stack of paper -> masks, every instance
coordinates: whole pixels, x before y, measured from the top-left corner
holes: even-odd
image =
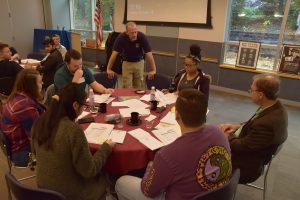
[[[131,113],[133,112],[137,112],[140,114],[138,115],[145,116],[150,114],[150,110],[149,109],[139,108],[121,108],[123,109],[119,109],[119,111],[122,117],[131,117]]]
[[[177,99],[177,95],[173,93],[164,94],[164,93],[159,90],[156,90],[156,94],[155,95],[157,100],[162,103],[165,104],[173,104],[175,103]]]
[[[172,126],[169,127],[161,128],[157,130],[154,130],[152,131],[155,136],[165,145],[167,145],[171,143],[177,139],[177,138],[181,136],[181,132],[176,127]]]
[[[83,111],[77,118],[77,120],[82,118],[89,114],[89,112],[85,111]]]
[[[97,103],[107,103],[111,102],[114,98],[110,98],[110,94],[102,94],[100,95],[94,95],[95,101]],[[89,102],[89,99],[88,100]]]
[[[150,134],[142,129],[139,128],[129,132],[127,132],[131,135],[144,145],[150,149],[153,150],[160,148],[163,146],[164,146],[164,144],[150,135]]]
[[[175,113],[171,112],[169,112],[166,116],[162,118],[160,122],[164,123],[171,124],[175,125],[178,124],[175,118]]]
[[[156,116],[151,114],[146,118],[145,119],[145,120],[150,121],[151,121],[156,118]]]
[[[131,99],[121,102],[112,102],[112,106],[116,106],[127,107],[129,108],[123,108],[119,109],[119,111],[123,118],[124,117],[129,117],[131,116],[131,112],[137,112],[141,115],[148,115],[150,114],[150,110],[145,108],[149,107],[149,105],[137,99]]]
[[[115,126],[110,124],[96,123],[91,123],[88,128],[84,131],[88,142],[91,143],[97,144],[101,144],[107,140],[109,138],[110,134],[114,127]]]
[[[110,139],[114,142],[119,143],[123,143],[126,135],[126,131],[118,130],[112,130],[111,135],[110,133],[109,139]]]
[[[164,94],[164,93],[159,90],[156,90],[155,95],[156,99],[161,105],[162,106],[169,104],[171,104],[175,103],[177,99],[177,95],[173,93]],[[146,94],[144,95],[139,99],[141,100],[148,101],[149,103],[150,99],[150,94]]]

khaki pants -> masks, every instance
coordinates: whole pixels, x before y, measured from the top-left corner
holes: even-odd
[[[143,75],[144,71],[144,60],[142,60],[138,62],[131,62],[123,61],[122,66],[122,74],[123,84],[123,88],[142,88],[143,79],[144,79]]]
[[[141,190],[141,183],[142,179],[137,177],[125,175],[125,176],[120,177],[117,181],[115,187],[115,191],[117,192],[118,198],[120,200],[165,200],[165,196],[164,192],[162,192],[158,195],[156,197],[152,198],[145,196]]]

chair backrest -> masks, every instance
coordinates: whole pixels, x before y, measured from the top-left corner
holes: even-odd
[[[1,148],[5,156],[6,156],[9,169],[10,172],[12,167],[11,156],[11,146],[8,140],[2,131],[0,129],[0,142]]]
[[[209,78],[209,82],[211,85],[212,81],[212,76],[209,74],[204,74],[204,75],[208,80]]]
[[[49,106],[51,102],[52,96],[55,95],[55,88],[54,84],[52,84],[48,86],[46,90],[44,98],[44,102],[43,103],[47,106]]]
[[[113,79],[109,79],[107,73],[105,72],[98,72],[100,73],[95,73],[94,76],[96,81],[104,86],[104,87],[109,88],[115,88],[117,81],[117,76],[114,76]]]
[[[237,169],[233,172],[233,174],[229,182],[223,186],[215,190],[205,192],[198,195],[193,198],[193,200],[220,200],[218,199],[227,200],[231,200],[234,198],[236,191],[237,186],[239,181],[240,175],[240,171],[241,170]]]
[[[41,60],[47,55],[45,53],[37,52],[31,52],[33,53],[29,53],[27,56],[28,59],[32,59]]]
[[[6,156],[11,156],[11,152],[10,149],[11,147],[9,142],[3,132],[0,130],[1,147],[3,150]]]
[[[48,189],[31,188],[27,186],[22,184],[18,181],[16,179],[13,175],[9,173],[5,173],[5,177],[7,185],[8,186],[10,191],[9,192],[11,191],[17,200],[29,200],[27,199],[34,200],[39,200],[43,199],[54,200],[66,200],[66,198],[61,194],[55,191],[47,190]]]
[[[148,89],[150,90],[153,85],[156,89],[162,90],[163,89],[168,89],[170,87],[172,78],[169,76],[162,74],[157,73],[153,76],[155,77],[151,80],[149,80],[146,76],[146,84]]]
[[[3,77],[1,78],[0,79],[0,92],[2,95],[9,96],[12,90],[14,85],[15,79],[14,77]]]
[[[272,161],[273,157],[274,157],[279,153],[283,146],[283,142],[282,144],[275,146],[274,146],[270,152],[266,157],[264,163],[264,165],[267,165]]]

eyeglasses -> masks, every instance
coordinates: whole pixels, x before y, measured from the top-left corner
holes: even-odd
[[[248,92],[249,93],[251,94],[253,92],[261,92],[258,90],[249,89]]]
[[[189,67],[193,67],[195,65],[193,64],[189,64],[183,63],[184,66]]]

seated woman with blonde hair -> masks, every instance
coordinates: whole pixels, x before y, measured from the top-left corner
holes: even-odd
[[[58,95],[53,96],[53,100],[45,113],[37,120],[32,129],[32,152],[35,156],[37,161],[37,183],[38,187],[57,191],[61,193],[68,199],[76,200],[77,199],[94,200],[104,198],[108,182],[107,174],[103,170],[107,159],[111,152],[115,144],[110,140],[104,142],[96,153],[92,155],[89,149],[87,140],[81,127],[75,121],[78,116],[82,113],[86,97],[85,91],[80,89],[78,83],[69,83],[60,89]]]
[[[31,69],[24,69],[18,73],[13,89],[5,104],[3,105],[1,125],[1,129],[10,144],[10,150],[12,154],[11,159],[14,164],[18,166],[27,166],[29,159],[30,146],[31,128],[35,120],[45,111],[45,107],[40,103],[42,97],[40,93],[42,88],[42,78],[38,71]]]

